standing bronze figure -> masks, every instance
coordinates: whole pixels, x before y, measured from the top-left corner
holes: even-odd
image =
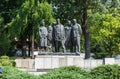
[[[55,47],[54,43],[55,45],[54,34],[54,28],[56,23],[54,22],[49,26],[48,27],[48,37],[47,35],[48,43],[48,49],[52,49],[52,52],[55,52]]]
[[[46,51],[47,45],[47,38],[48,32],[46,26],[45,28],[45,23],[43,22],[42,21],[41,26],[39,29],[39,38],[40,38],[39,42],[39,46],[41,51]]]
[[[56,21],[56,25],[54,27],[54,32],[53,36],[55,37],[53,37],[55,40],[55,52],[60,52],[60,47],[62,47],[63,53],[66,53],[65,42],[65,31],[64,26],[60,23],[60,19],[57,19]]]
[[[80,37],[82,33],[82,30],[80,24],[78,24],[76,19],[73,19],[73,23],[71,32],[72,44],[72,48],[73,52],[76,52],[76,54],[80,54]]]
[[[70,49],[70,52],[72,52],[71,46],[72,48],[71,43],[71,27],[72,29],[71,21],[69,19],[67,22],[67,26],[65,28],[65,36],[66,38],[65,43],[66,49]]]
[[[47,35],[48,41],[48,46],[52,47],[51,46],[53,38],[52,35],[53,30],[52,23],[49,27],[48,25],[48,37]]]

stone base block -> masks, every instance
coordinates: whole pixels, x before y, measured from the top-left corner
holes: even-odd
[[[103,64],[107,65],[108,64],[112,64],[110,65],[115,64],[115,59],[113,58],[104,58],[103,60]]]
[[[63,56],[49,55],[44,55],[40,56],[36,56],[35,61],[35,69],[51,69],[58,68],[62,66],[69,66],[73,65],[77,66],[84,67],[84,59],[82,57],[78,56]]]

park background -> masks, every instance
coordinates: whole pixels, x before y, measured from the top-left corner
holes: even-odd
[[[118,65],[102,65],[98,67],[91,69],[85,70],[78,67],[73,66],[57,68],[52,70],[52,71],[47,74],[38,76],[24,72],[23,72],[17,67],[15,68],[16,64],[20,64],[20,62],[16,63],[14,58],[16,58],[15,53],[16,47],[22,49],[23,53],[22,53],[22,57],[26,59],[20,59],[26,62],[26,60],[33,60],[35,59],[27,59],[25,54],[26,49],[23,48],[27,46],[28,46],[28,49],[29,53],[28,57],[30,57],[30,52],[32,53],[31,58],[34,58],[33,52],[37,49],[38,45],[38,28],[40,27],[40,23],[41,21],[45,21],[47,27],[53,22],[54,22],[56,18],[60,18],[62,24],[66,25],[66,21],[69,19],[70,20],[76,18],[81,25],[82,27],[83,33],[81,37],[81,51],[86,54],[85,55],[85,59],[87,60],[81,59],[84,61],[93,61],[93,63],[98,63],[99,59],[103,62],[103,58],[119,56],[120,54],[120,0],[0,0],[0,79],[120,79],[120,66]],[[119,58],[118,59],[110,58],[110,60],[108,60],[108,63],[111,63],[111,60],[119,61]],[[88,66],[88,62],[86,66]],[[90,59],[88,58],[93,57]],[[79,63],[81,64],[80,60]],[[1,56],[4,55],[6,56]],[[91,59],[94,58],[96,59]],[[119,62],[117,63],[120,64]],[[27,71],[28,73],[28,68]]]
[[[41,21],[45,21],[47,27],[53,22],[54,22],[56,18],[60,18],[62,24],[66,25],[66,22],[68,19],[71,20],[75,17],[81,25],[82,27],[83,32],[81,42],[81,51],[86,54],[85,55],[85,59],[90,58],[90,53],[94,53],[92,54],[96,55],[92,57],[97,58],[111,57],[120,54],[120,4],[120,0],[70,0],[68,1],[64,0],[60,1],[52,0],[14,0],[16,1],[10,0],[0,0],[0,55],[4,55],[13,56],[15,55],[16,44],[21,50],[24,51],[24,47],[24,46],[28,46],[29,52],[33,53],[35,49],[37,49],[39,41],[38,38],[38,28],[40,27],[40,23]],[[22,55],[25,56],[24,52],[23,53]],[[31,58],[34,58],[33,54]]]

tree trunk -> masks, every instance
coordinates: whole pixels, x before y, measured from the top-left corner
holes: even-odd
[[[31,35],[32,39],[32,45],[31,50],[32,58],[34,58],[34,26],[32,29],[32,37]]]
[[[83,0],[83,11],[82,22],[82,26],[84,37],[85,43],[84,41],[85,49],[85,59],[91,58],[90,57],[90,36],[89,31],[87,27],[87,0]]]

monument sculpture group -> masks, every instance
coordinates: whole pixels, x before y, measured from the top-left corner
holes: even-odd
[[[67,26],[65,28],[63,24],[61,24],[60,19],[56,19],[56,22],[52,23],[50,26],[49,25],[47,29],[45,26],[45,22],[43,22],[41,23],[41,27],[39,29],[39,44],[40,52],[49,52],[49,49],[52,49],[52,52],[57,53],[61,52],[66,53],[67,53],[66,48],[68,51],[69,49],[71,53],[81,54],[80,53],[80,37],[82,33],[82,30],[80,24],[78,24],[76,19],[72,19],[74,20],[72,22],[68,20],[67,22]]]

